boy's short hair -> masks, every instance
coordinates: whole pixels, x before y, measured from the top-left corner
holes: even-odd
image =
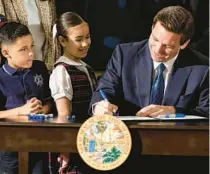
[[[31,34],[27,26],[24,25],[16,22],[6,22],[0,29],[0,45],[5,44],[10,44],[16,41],[17,38],[29,35],[31,35]]]

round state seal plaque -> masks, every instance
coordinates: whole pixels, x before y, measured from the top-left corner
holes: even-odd
[[[103,116],[94,116],[85,121],[79,130],[77,137],[77,148],[80,155],[83,160],[91,167],[95,169],[104,171],[111,170],[119,166],[126,160],[130,153],[131,149],[131,136],[129,131],[127,127],[121,120],[113,116],[105,115]]]

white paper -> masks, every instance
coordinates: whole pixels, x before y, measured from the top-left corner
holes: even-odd
[[[163,117],[163,115],[159,116],[158,116],[154,118],[150,117],[145,117],[129,116],[120,116],[116,117],[124,121],[147,121],[162,120],[207,120],[208,118],[200,116],[188,115],[187,115],[184,117],[171,117],[167,118]]]
[[[118,116],[116,117],[124,121],[127,121],[132,120],[130,121],[135,120],[143,121],[146,120],[154,120],[154,118],[150,117],[144,117],[130,116]]]

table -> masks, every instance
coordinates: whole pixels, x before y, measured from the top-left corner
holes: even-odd
[[[19,154],[19,173],[27,173],[28,169],[28,152],[77,152],[76,141],[78,131],[81,125],[80,123],[72,123],[66,122],[58,123],[54,120],[43,122],[41,123],[18,119],[14,122],[7,120],[0,120],[0,138],[1,136],[0,150],[9,151],[17,151]],[[189,122],[129,122],[127,125],[129,129],[137,129],[141,138],[143,147],[142,152],[143,155],[172,155],[195,156],[209,156],[209,121],[191,121]]]

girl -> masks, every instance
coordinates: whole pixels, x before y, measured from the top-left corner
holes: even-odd
[[[91,67],[82,61],[87,55],[91,42],[88,24],[78,15],[72,12],[66,12],[59,18],[56,24],[56,28],[57,32],[56,37],[61,47],[62,52],[62,56],[56,61],[54,68],[50,77],[50,87],[52,96],[55,100],[56,106],[58,113],[58,120],[65,121],[67,116],[75,116],[76,121],[85,121],[88,117],[88,110],[90,101],[92,94],[96,87],[97,83],[96,77]],[[66,157],[66,155],[62,153],[61,157]]]

